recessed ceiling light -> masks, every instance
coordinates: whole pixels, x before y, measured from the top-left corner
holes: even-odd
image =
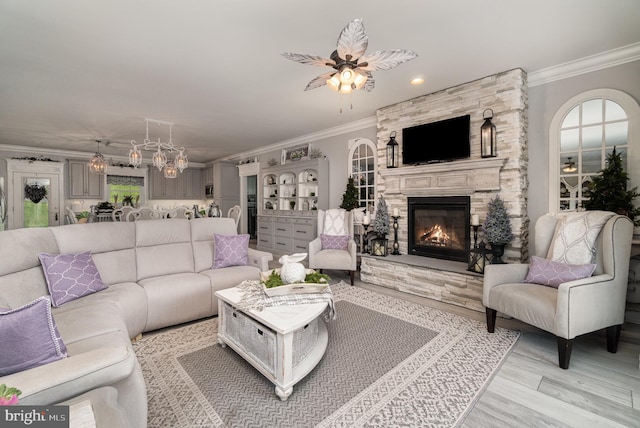
[[[415,77],[409,82],[413,85],[420,85],[424,83],[424,78],[422,77]]]

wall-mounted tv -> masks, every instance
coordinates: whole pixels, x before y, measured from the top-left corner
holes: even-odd
[[[443,162],[470,157],[470,115],[467,115],[402,129],[402,161],[405,165]]]

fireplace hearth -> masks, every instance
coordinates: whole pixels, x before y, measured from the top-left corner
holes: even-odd
[[[408,197],[408,250],[409,254],[455,261],[469,262],[470,236],[470,198],[466,196],[451,196],[449,197]]]

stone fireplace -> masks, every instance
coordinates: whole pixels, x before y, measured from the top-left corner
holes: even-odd
[[[469,251],[473,244],[471,238],[470,215],[477,214],[482,224],[487,214],[487,203],[499,193],[508,210],[514,238],[506,248],[503,260],[514,262],[528,261],[527,170],[527,101],[526,72],[516,69],[490,76],[431,94],[408,100],[378,110],[377,154],[378,166],[377,191],[383,195],[390,211],[397,208],[399,212],[398,229],[399,255],[384,257],[362,256],[361,279],[366,282],[482,311],[482,275],[467,271]],[[390,169],[386,168],[386,145],[393,130],[399,135],[404,128],[467,114],[471,115],[470,158],[444,163],[421,165],[404,165]],[[414,200],[445,197],[468,199],[469,204],[464,213],[461,226],[455,226],[456,254],[437,255],[431,252],[439,246],[446,247],[440,238],[430,238],[430,234],[439,233],[433,224],[422,225],[419,237],[410,211]],[[498,157],[480,158],[480,128],[483,122],[482,113],[487,107],[494,111],[493,122],[497,129]],[[432,240],[426,245],[414,245],[423,238]],[[424,145],[435,144],[446,144],[446,141],[428,141]],[[402,139],[398,138],[399,149],[402,150]]]
[[[470,237],[469,227],[470,215],[470,198],[466,196],[452,196],[448,197],[408,197],[408,254],[426,256],[441,259],[465,262],[469,259]]]

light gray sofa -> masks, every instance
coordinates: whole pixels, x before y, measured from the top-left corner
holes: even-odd
[[[117,404],[122,410],[127,426],[144,427],[147,421],[147,394],[141,370],[129,340],[141,333],[218,314],[214,291],[234,286],[246,279],[258,279],[260,271],[268,269],[268,262],[273,259],[270,253],[249,249],[249,265],[212,269],[214,251],[213,234],[236,235],[236,224],[231,218],[199,218],[194,220],[178,219],[149,220],[136,222],[95,223],[45,228],[21,229],[0,232],[0,307],[16,308],[48,293],[45,277],[38,257],[39,253],[65,254],[90,250],[103,281],[108,285],[107,289],[75,300],[53,309],[53,316],[68,351],[68,357],[42,366],[0,377],[0,384],[4,383],[21,389],[20,404],[46,405],[65,401],[84,393],[110,386],[117,392]]]

